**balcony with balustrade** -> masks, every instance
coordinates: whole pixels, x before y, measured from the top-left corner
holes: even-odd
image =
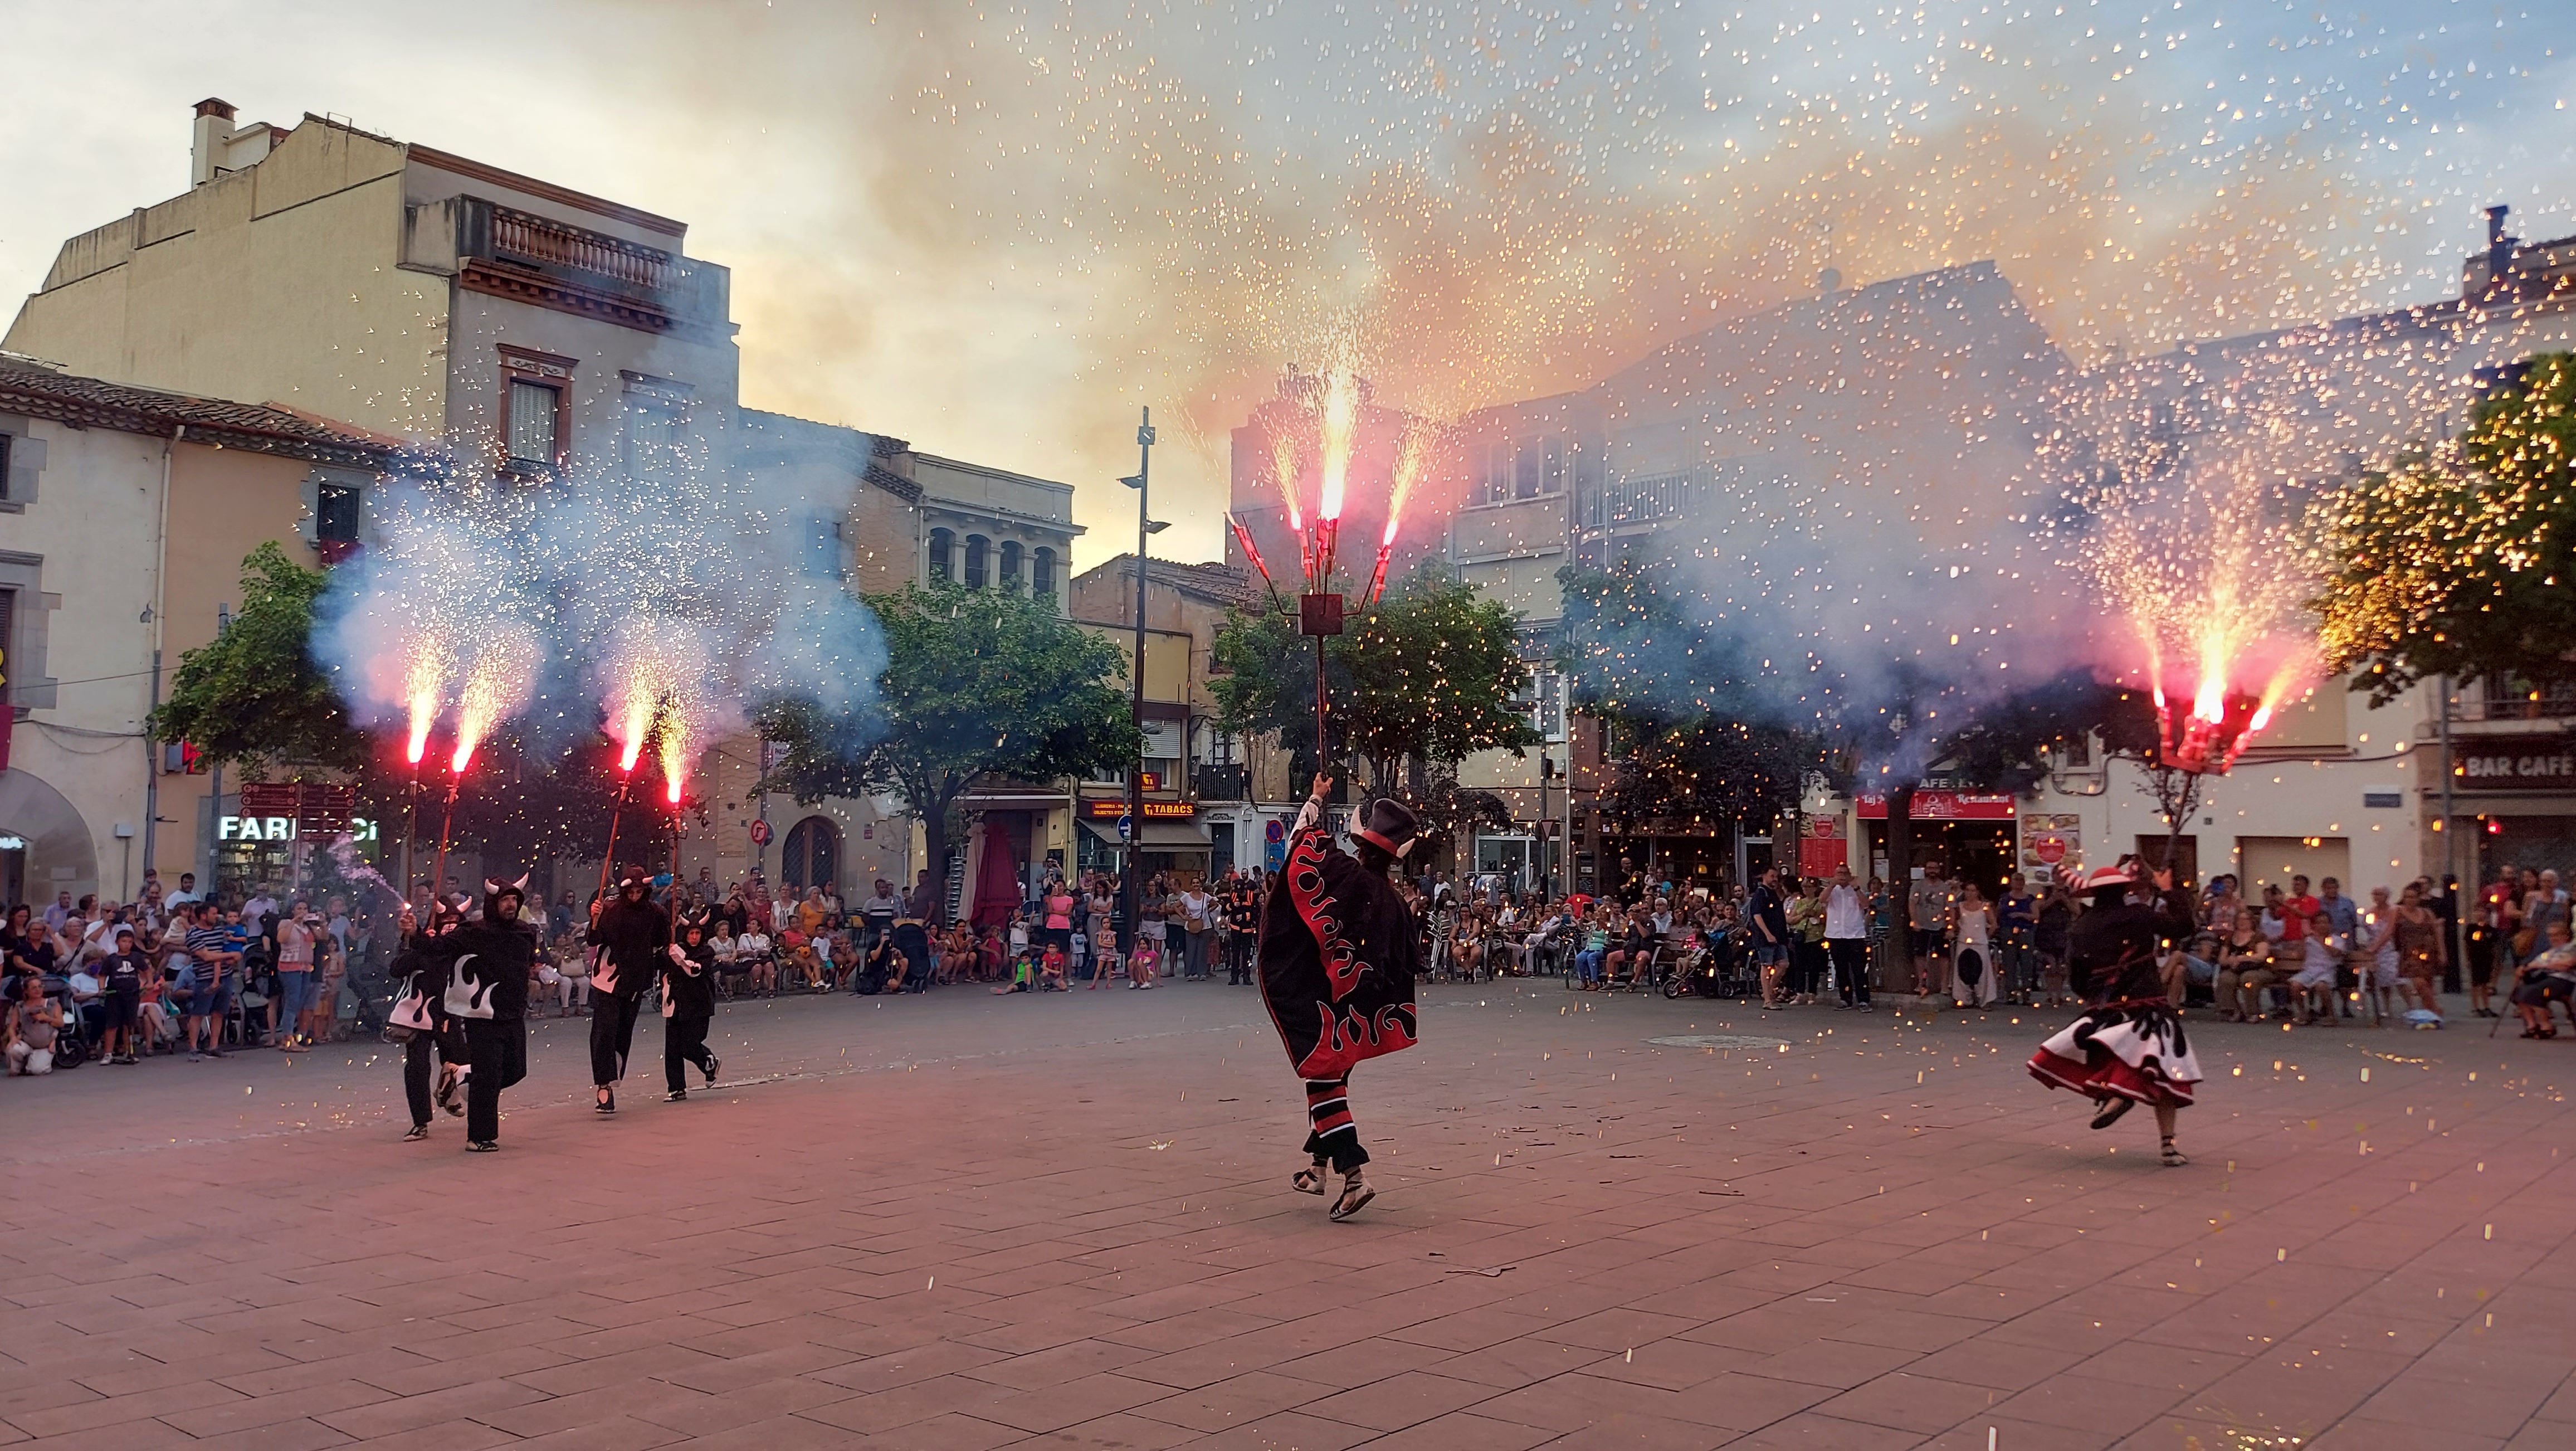
[[[460,286],[654,333],[686,329],[723,329],[727,323],[729,278],[726,269],[470,196],[457,199],[455,253]]]

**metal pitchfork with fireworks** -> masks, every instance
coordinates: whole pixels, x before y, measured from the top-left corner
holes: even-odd
[[[1360,418],[1359,381],[1351,370],[1341,367],[1325,372],[1318,416],[1319,486],[1310,516],[1300,496],[1297,439],[1286,435],[1273,436],[1272,471],[1290,530],[1298,543],[1304,589],[1298,598],[1299,633],[1314,638],[1316,745],[1319,770],[1328,755],[1329,699],[1324,638],[1344,633],[1346,600],[1332,585]],[[1404,506],[1430,461],[1438,428],[1425,420],[1409,419],[1401,435],[1384,524],[1369,582],[1358,607],[1365,613],[1380,601]],[[1228,522],[1238,543],[1274,594],[1279,587],[1245,524],[1229,513]]]
[[[456,721],[440,835],[432,878],[433,910],[443,903],[444,863],[451,839],[454,806],[474,754],[498,723],[524,699],[532,680],[537,648],[533,636],[524,630],[503,628],[491,634],[471,661],[458,693]],[[434,632],[419,641],[407,673],[406,696],[409,718],[406,753],[409,776],[406,805],[404,874],[408,878],[420,769],[456,655],[445,635]]]

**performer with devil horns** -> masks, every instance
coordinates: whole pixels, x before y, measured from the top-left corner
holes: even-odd
[[[432,908],[427,926],[417,924],[408,903],[401,914],[401,945],[390,967],[398,985],[395,1001],[387,1016],[386,1038],[403,1044],[405,1089],[411,1122],[405,1141],[425,1140],[435,1107],[459,1115],[464,1111],[457,1100],[470,1057],[461,1027],[446,1011],[447,970],[438,953],[439,941],[461,923],[457,913],[442,904]],[[432,1082],[433,1055],[438,1069],[434,1094]]]
[[[1412,1046],[1419,1036],[1413,990],[1421,959],[1417,920],[1387,873],[1413,848],[1419,827],[1414,812],[1390,798],[1368,802],[1352,830],[1357,856],[1340,851],[1321,822],[1328,778],[1319,774],[1294,828],[1260,934],[1258,970],[1262,993],[1292,1064],[1304,1080],[1311,1128],[1304,1147],[1312,1163],[1292,1176],[1298,1192],[1325,1194],[1330,1171],[1344,1179],[1328,1215],[1337,1222],[1351,1217],[1375,1197],[1362,1172],[1369,1156],[1361,1145],[1347,1097],[1349,1072],[1357,1062]]]
[[[664,908],[650,900],[650,875],[641,866],[629,865],[621,870],[616,896],[599,910],[589,939],[597,955],[592,975],[591,1057],[599,1115],[616,1113],[614,1087],[623,1078],[642,997],[653,982],[659,959],[673,940],[671,918]]]
[[[2104,1130],[2140,1102],[2154,1108],[2161,1136],[2161,1163],[2172,1168],[2188,1163],[2175,1139],[2178,1108],[2191,1104],[2201,1073],[2179,1018],[2165,997],[2159,970],[2165,943],[2190,936],[2193,926],[2188,895],[2175,891],[2169,869],[2152,874],[2152,895],[2140,903],[2129,900],[2137,879],[2132,861],[2086,873],[2079,886],[2092,900],[2069,932],[2069,982],[2090,1006],[2083,1016],[2047,1040],[2029,1062],[2030,1072],[2044,1084],[2082,1093],[2100,1105],[2090,1127]]]
[[[497,1151],[500,1094],[526,1077],[525,1017],[531,972],[540,947],[533,926],[521,917],[528,877],[524,875],[513,883],[487,879],[481,916],[441,938],[432,956],[446,974],[445,1010],[462,1025],[471,1063],[466,1081],[468,1150],[479,1152]]]

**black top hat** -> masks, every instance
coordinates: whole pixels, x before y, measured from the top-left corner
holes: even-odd
[[[1350,833],[1354,838],[1374,845],[1394,856],[1401,857],[1407,853],[1417,838],[1419,826],[1417,815],[1402,803],[1389,797],[1369,801],[1354,819]]]

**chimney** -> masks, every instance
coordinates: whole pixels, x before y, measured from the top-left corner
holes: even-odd
[[[2513,254],[2520,240],[2505,233],[2505,223],[2510,208],[2505,205],[2494,205],[2485,209],[2488,222],[2488,243],[2485,256],[2486,270],[2482,295],[2490,299],[2507,290],[2509,283],[2508,274]]]
[[[232,133],[236,110],[231,104],[218,98],[208,98],[195,104],[191,154],[192,168],[191,187],[205,185],[219,174],[222,145]]]

